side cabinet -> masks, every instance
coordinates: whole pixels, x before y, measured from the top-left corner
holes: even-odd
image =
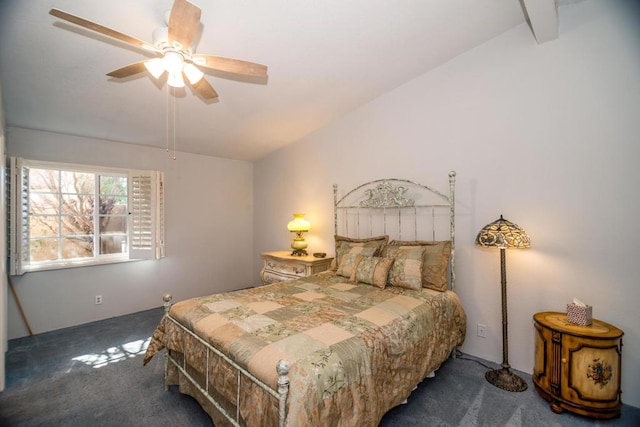
[[[551,312],[534,314],[535,338],[535,355],[532,379],[537,392],[550,403],[551,410],[557,413],[567,410],[579,414],[599,418],[610,418],[619,417],[621,408],[621,356],[623,331],[607,323],[594,319],[590,326],[581,326],[572,324],[567,321],[565,313]]]
[[[291,255],[291,251],[275,251],[262,253],[263,267],[260,274],[263,285],[305,277],[322,272],[330,268],[333,258],[317,258],[311,255],[303,256],[295,256]]]

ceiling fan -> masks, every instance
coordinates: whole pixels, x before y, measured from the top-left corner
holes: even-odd
[[[167,84],[172,87],[185,87],[185,78],[194,90],[204,99],[216,99],[218,95],[211,85],[206,81],[200,67],[232,73],[258,77],[267,77],[267,66],[260,64],[229,58],[195,53],[192,44],[200,23],[201,9],[186,0],[175,0],[168,19],[168,28],[160,28],[154,32],[154,43],[148,43],[112,29],[55,8],[51,9],[49,13],[58,18],[118,40],[155,55],[155,58],[130,64],[106,74],[115,78],[124,78],[147,71],[156,79],[160,78],[164,73],[168,73]]]

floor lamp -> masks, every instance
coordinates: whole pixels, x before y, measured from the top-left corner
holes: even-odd
[[[487,247],[496,247],[500,249],[502,305],[503,361],[501,365],[502,369],[487,371],[485,375],[486,380],[495,386],[508,391],[517,392],[523,391],[527,389],[527,384],[522,378],[511,372],[508,360],[508,342],[507,309],[506,266],[505,248],[530,248],[530,239],[526,232],[517,225],[505,219],[501,215],[499,219],[483,227],[477,235],[475,243],[480,246]]]

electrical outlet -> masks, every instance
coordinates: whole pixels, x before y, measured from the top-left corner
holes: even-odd
[[[477,336],[482,338],[486,338],[487,328],[487,326],[483,324],[477,324]]]
[[[95,298],[95,304],[97,305],[102,304],[102,295],[96,295]]]

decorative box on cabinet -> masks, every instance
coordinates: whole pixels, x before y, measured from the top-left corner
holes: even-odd
[[[553,312],[542,312],[534,315],[535,337],[535,359],[532,379],[537,392],[550,403],[551,410],[557,413],[567,410],[579,414],[599,418],[612,418],[620,416],[621,404],[621,356],[623,331],[610,324],[594,319],[590,326],[580,326],[569,323],[565,313]]]
[[[262,253],[263,267],[260,274],[263,284],[267,284],[304,277],[327,270],[330,266],[333,259],[329,257],[321,258],[317,258],[311,255],[305,256],[292,256],[290,251],[275,251],[271,252]]]

